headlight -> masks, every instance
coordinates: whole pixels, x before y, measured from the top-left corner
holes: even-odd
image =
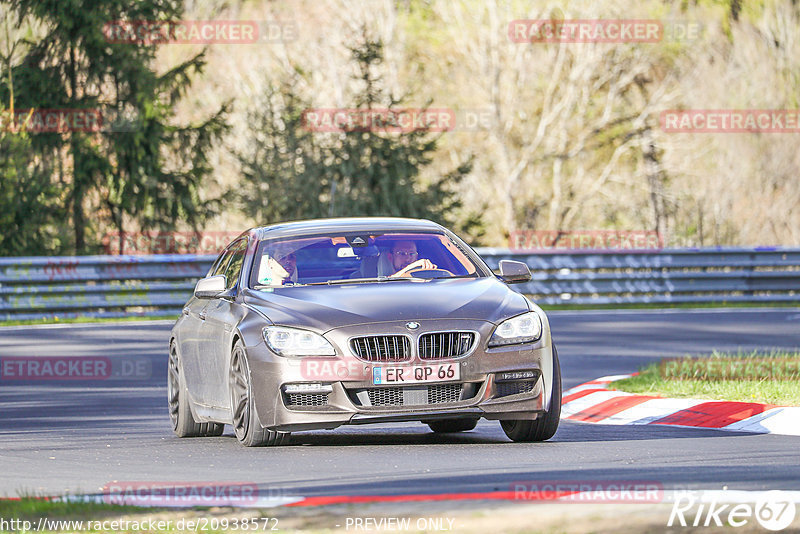
[[[335,350],[331,344],[322,336],[310,331],[285,327],[271,326],[264,328],[263,333],[266,343],[272,351],[282,356],[335,356]]]
[[[542,323],[538,314],[534,312],[530,312],[505,320],[497,326],[489,341],[489,347],[514,344],[524,343],[537,341],[541,337],[542,331]]]

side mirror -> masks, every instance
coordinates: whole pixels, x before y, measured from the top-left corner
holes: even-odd
[[[201,299],[209,299],[217,297],[226,290],[226,277],[223,275],[218,275],[200,279],[197,283],[194,292],[194,296]]]
[[[520,283],[529,282],[531,279],[531,273],[529,268],[525,263],[511,260],[501,260],[499,263],[500,274],[504,282],[509,283]]]

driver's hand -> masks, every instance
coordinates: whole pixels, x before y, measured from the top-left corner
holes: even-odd
[[[391,276],[410,276],[411,271],[422,270],[433,270],[439,268],[428,259],[420,259],[415,261],[393,275]]]

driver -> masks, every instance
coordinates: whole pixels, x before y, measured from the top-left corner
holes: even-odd
[[[437,266],[428,259],[418,259],[418,253],[416,245],[413,241],[399,241],[394,244],[391,249],[389,255],[390,262],[397,272],[390,276],[403,276],[407,277],[411,276],[411,272],[418,270],[426,270],[437,269]]]

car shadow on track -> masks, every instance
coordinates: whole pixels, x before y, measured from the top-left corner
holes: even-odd
[[[412,426],[399,426],[393,427],[388,425],[377,428],[353,427],[341,428],[330,431],[312,431],[293,433],[288,446],[336,446],[397,445],[494,444],[510,442],[502,432],[498,424],[496,430],[487,425],[480,425],[473,431],[458,433],[437,434],[429,430],[424,425]]]
[[[500,470],[486,470],[430,474],[422,478],[415,476],[388,477],[377,484],[357,477],[342,476],[335,480],[322,480],[276,483],[265,487],[265,492],[280,487],[288,494],[308,497],[338,495],[402,495],[451,493],[455,491],[482,492],[513,492],[513,498],[521,502],[541,499],[540,491],[553,493],[555,485],[562,485],[564,491],[569,491],[571,485],[587,485],[593,490],[600,488],[613,490],[623,484],[645,486],[656,490],[655,496],[638,502],[662,502],[666,490],[705,489],[721,485],[722,481],[739,489],[763,489],[764,466],[711,466],[689,461],[681,470],[671,466],[621,465],[592,468],[540,469],[522,468],[518,465]],[[786,473],[771,473],[781,486],[789,488],[798,487],[796,468]],[[598,497],[594,494],[575,496],[574,502],[590,502]],[[448,501],[437,501],[444,510],[448,507]],[[495,501],[492,506],[500,505],[504,501]]]
[[[333,446],[338,447],[380,445],[437,445],[502,444],[515,445],[503,433],[498,422],[482,422],[475,430],[461,433],[438,434],[427,430],[425,426],[386,426],[379,429],[353,428],[342,428],[331,431],[309,431],[292,434],[289,446]],[[683,428],[664,425],[598,425],[580,424],[562,421],[560,428],[552,439],[535,445],[544,446],[555,446],[560,443],[607,442],[675,439],[684,438],[732,438],[758,434],[753,433],[721,431],[713,429]]]
[[[578,423],[562,420],[557,433],[549,442],[599,442],[622,441],[654,440],[688,438],[708,438],[737,437],[759,435],[759,433],[726,431],[717,429],[679,427],[671,425],[618,425]]]

